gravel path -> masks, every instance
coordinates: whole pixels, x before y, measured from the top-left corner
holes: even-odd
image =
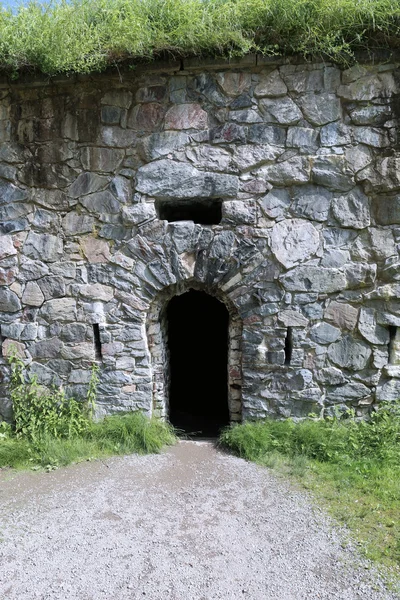
[[[0,599],[105,600],[204,600],[229,599],[270,600],[334,599],[392,600],[399,597],[385,591],[382,581],[350,549],[342,550],[339,534],[332,530],[326,518],[312,506],[306,496],[266,470],[218,451],[208,442],[182,442],[162,454],[142,457],[132,456],[76,465],[50,473],[20,473],[0,472]]]

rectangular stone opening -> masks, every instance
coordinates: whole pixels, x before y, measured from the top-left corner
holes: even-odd
[[[158,216],[161,220],[167,220],[168,222],[185,221],[192,221],[195,223],[205,225],[220,224],[222,217],[222,201],[217,199],[207,200],[186,199],[188,200],[168,201],[161,200],[156,203],[156,208]]]
[[[287,331],[285,339],[285,349],[284,347],[285,355],[285,365],[290,365],[292,357],[293,345],[293,340],[292,327],[288,326]]]
[[[102,350],[100,336],[100,331],[99,324],[93,324],[93,332],[94,340],[95,352],[95,356],[96,360],[102,360]]]

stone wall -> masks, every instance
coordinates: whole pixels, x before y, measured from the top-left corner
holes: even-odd
[[[362,413],[376,401],[396,399],[400,394],[400,265],[398,253],[400,238],[400,153],[398,144],[399,66],[394,64],[361,64],[343,71],[330,64],[274,62],[249,57],[237,63],[195,63],[155,65],[126,74],[0,85],[0,311],[2,358],[0,365],[0,417],[10,418],[7,357],[14,346],[43,384],[65,385],[77,397],[85,394],[93,359],[100,362],[99,413],[138,408],[168,416],[168,366],[163,318],[164,307],[171,297],[192,288],[206,290],[227,304],[230,315],[229,386],[230,419],[297,416],[331,411],[333,406],[352,406]],[[211,207],[222,202],[222,221],[205,226],[191,221],[169,222],[158,217],[166,205],[191,208],[197,201]]]

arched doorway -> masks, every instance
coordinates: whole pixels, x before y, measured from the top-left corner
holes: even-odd
[[[228,397],[228,336],[229,314],[225,305],[217,299],[202,291],[192,290],[172,298],[166,309],[170,383],[169,396],[169,417],[172,424],[190,434],[208,436],[217,435],[220,428],[229,423]]]

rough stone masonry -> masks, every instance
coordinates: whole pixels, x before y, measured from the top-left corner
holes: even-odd
[[[0,86],[0,317],[1,328],[0,417],[11,418],[7,358],[14,347],[43,385],[63,385],[76,397],[84,396],[94,359],[100,363],[99,413],[137,409],[168,417],[168,356],[165,339],[165,307],[171,297],[193,288],[206,291],[224,302],[230,314],[228,375],[230,420],[329,413],[336,407],[353,406],[360,415],[377,402],[400,397],[400,152],[399,147],[400,67],[393,63],[361,63],[344,71],[327,63],[269,60],[251,56],[236,62],[157,63],[118,76],[107,74],[50,81],[3,82]],[[194,222],[200,205],[213,223]]]

